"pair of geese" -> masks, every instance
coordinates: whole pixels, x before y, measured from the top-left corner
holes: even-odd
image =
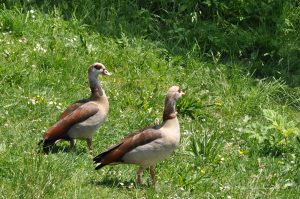
[[[171,86],[167,93],[163,115],[163,121],[161,125],[150,126],[130,134],[119,142],[93,158],[94,163],[96,163],[95,169],[97,170],[107,165],[120,163],[135,164],[139,165],[137,173],[137,181],[138,185],[142,185],[142,173],[145,168],[150,168],[150,173],[152,181],[155,186],[155,178],[154,165],[169,156],[175,149],[178,145],[180,140],[180,128],[175,109],[176,100],[185,95],[178,86]],[[92,142],[93,135],[104,121],[108,113],[109,107],[109,103],[104,91],[98,81],[98,75],[111,75],[103,64],[99,63],[95,63],[90,66],[88,70],[88,74],[91,93],[90,98],[77,101],[66,109],[61,115],[58,121],[46,131],[41,142],[44,152],[48,152],[51,147],[59,140],[66,140],[70,141],[70,146],[71,150],[75,150],[75,139],[86,139],[90,154],[92,154],[93,147]]]

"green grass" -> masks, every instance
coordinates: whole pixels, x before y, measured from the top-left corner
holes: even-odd
[[[0,9],[0,93],[1,99],[0,126],[0,197],[7,198],[297,198],[300,194],[299,143],[296,138],[299,133],[299,100],[300,92],[298,88],[290,88],[279,80],[271,79],[260,80],[255,79],[238,65],[230,64],[224,65],[204,62],[190,53],[175,55],[162,47],[161,43],[122,33],[116,38],[93,31],[75,18],[64,20],[58,10],[53,10],[46,15],[38,10],[28,11],[16,9]],[[177,105],[181,126],[181,139],[180,146],[170,158],[156,166],[158,186],[156,191],[148,185],[150,181],[148,171],[144,175],[144,186],[136,188],[135,177],[137,166],[120,165],[106,168],[95,172],[93,162],[88,156],[86,142],[78,141],[76,153],[68,153],[68,143],[58,143],[57,153],[47,155],[37,154],[37,144],[45,130],[54,123],[63,109],[76,100],[89,96],[87,76],[87,66],[97,61],[104,63],[109,71],[114,74],[110,77],[102,77],[100,80],[109,98],[110,108],[108,119],[100,129],[94,138],[94,150],[97,154],[132,131],[161,120],[165,94],[170,85],[180,85],[187,94]],[[272,124],[263,110],[272,110],[277,113]],[[285,143],[277,144],[283,139],[282,130],[292,130]],[[274,128],[274,122],[281,120],[286,122],[278,123],[280,128]],[[270,136],[265,136],[266,131]]]

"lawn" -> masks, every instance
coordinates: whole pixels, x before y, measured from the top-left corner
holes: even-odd
[[[37,8],[25,10],[21,7],[7,8],[2,6],[0,12],[0,108],[0,198],[175,198],[298,198],[300,194],[300,152],[299,125],[300,91],[299,87],[290,88],[284,81],[270,77],[261,79],[255,77],[239,63],[203,60],[191,50],[185,53],[176,53],[165,47],[163,42],[120,31],[119,36],[104,34],[74,17],[65,18],[58,8],[46,11]],[[129,133],[144,127],[161,121],[165,95],[168,88],[173,85],[180,85],[186,94],[177,104],[177,108],[181,129],[181,140],[178,148],[171,157],[156,166],[157,178],[157,186],[153,189],[148,171],[144,175],[144,186],[137,187],[135,177],[137,166],[131,165],[118,165],[95,171],[93,163],[87,152],[86,141],[77,141],[76,152],[70,152],[68,142],[60,142],[49,155],[38,153],[38,143],[46,129],[56,121],[60,114],[67,106],[75,101],[89,96],[87,69],[93,62],[102,62],[113,75],[100,78],[100,82],[109,98],[110,108],[108,118],[93,138],[95,156]]]

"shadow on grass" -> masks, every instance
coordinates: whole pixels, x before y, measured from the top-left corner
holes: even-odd
[[[105,176],[102,180],[91,180],[90,183],[95,186],[103,186],[108,187],[125,188],[123,187],[130,188],[137,187],[135,182],[131,180],[129,181],[127,181],[121,180],[116,177],[109,177]]]
[[[299,66],[300,64],[298,57],[299,53],[297,49],[288,47],[289,43],[280,41],[280,34],[273,38],[269,36],[280,27],[276,22],[292,10],[286,11],[285,15],[281,16],[281,7],[294,7],[292,3],[287,3],[283,6],[279,3],[275,3],[270,6],[278,10],[277,14],[265,18],[265,14],[252,16],[247,13],[246,15],[250,23],[244,21],[243,25],[237,25],[230,20],[236,21],[235,17],[219,18],[223,20],[215,20],[215,13],[211,11],[211,7],[197,1],[182,2],[172,1],[146,1],[112,1],[104,0],[100,1],[92,0],[81,0],[67,1],[51,0],[12,1],[6,0],[3,4],[5,8],[11,9],[18,5],[25,10],[39,9],[46,14],[51,13],[61,14],[64,20],[74,19],[80,23],[76,24],[82,26],[87,26],[89,30],[97,32],[103,36],[117,38],[120,45],[124,47],[124,44],[129,41],[128,38],[141,38],[157,42],[164,48],[168,50],[166,57],[180,55],[185,55],[176,61],[178,65],[186,65],[189,58],[187,55],[193,52],[194,56],[201,59],[206,62],[214,64],[216,59],[214,54],[222,54],[221,58],[218,62],[226,64],[236,63],[240,64],[257,78],[271,77],[282,78],[291,86],[300,86],[299,78],[300,74]],[[194,25],[190,23],[190,17],[201,10],[208,13],[207,19],[199,17],[198,25]],[[240,13],[248,6],[245,4],[227,12]],[[266,22],[266,28],[262,28],[261,23],[251,23],[258,18]],[[289,53],[282,53],[282,49],[289,49]],[[86,48],[86,42],[81,34],[81,38]],[[267,52],[275,52],[270,56],[266,56]],[[221,23],[226,20],[230,25]],[[230,7],[231,3],[224,3]],[[263,9],[257,12],[264,13]],[[284,48],[279,44],[286,45]],[[251,37],[247,35],[258,35]],[[274,21],[274,17],[279,19]],[[224,31],[229,33],[224,35]]]
[[[69,146],[65,144],[56,144],[50,148],[48,152],[43,152],[42,146],[38,146],[37,148],[37,152],[40,153],[50,154],[65,153],[72,153],[76,155],[87,154],[88,154],[88,152],[86,148],[78,146],[75,149],[75,151],[71,151],[70,146]]]
[[[137,189],[152,188],[152,185],[146,182],[140,186],[137,185],[136,181],[132,180],[132,179],[128,181],[129,180],[125,180],[125,181],[119,178],[110,176],[108,173],[107,175],[103,176],[104,177],[100,180],[96,180],[94,179],[90,180],[90,184],[94,186],[102,186],[110,188],[131,189]]]

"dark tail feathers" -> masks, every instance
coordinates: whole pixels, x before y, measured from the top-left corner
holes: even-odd
[[[95,167],[95,170],[98,170],[107,165],[105,164],[101,164],[101,163]]]
[[[101,163],[103,156],[107,153],[104,153],[106,152],[102,153],[97,156],[93,158],[94,163],[97,164],[95,168],[95,170],[96,170],[100,169],[106,165],[107,164],[103,164]]]
[[[47,140],[43,139],[39,141],[38,144],[40,150],[42,146],[42,151],[45,153],[49,153],[49,152],[54,144],[55,144],[55,141],[51,140]],[[41,152],[41,150],[38,151]]]

